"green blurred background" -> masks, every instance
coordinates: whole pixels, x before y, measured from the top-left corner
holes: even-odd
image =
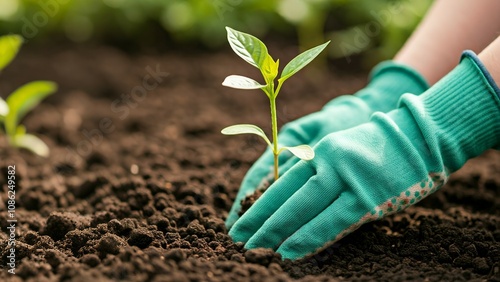
[[[29,42],[52,41],[58,43],[67,40],[78,42],[99,42],[115,44],[125,49],[134,50],[147,46],[168,47],[166,48],[191,47],[195,49],[215,49],[225,44],[225,26],[230,26],[268,40],[274,38],[299,45],[302,50],[328,40],[332,40],[328,52],[330,58],[341,58],[350,63],[353,57],[367,67],[381,60],[390,58],[394,55],[414,29],[425,13],[432,0],[259,0],[0,0],[0,34],[14,33],[23,35]]]

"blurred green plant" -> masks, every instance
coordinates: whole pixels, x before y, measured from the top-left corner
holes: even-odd
[[[41,38],[48,33],[61,33],[73,41],[81,42],[92,39],[121,38],[120,42],[138,42],[148,36],[159,36],[151,31],[162,29],[168,33],[169,37],[174,43],[197,44],[212,48],[221,47],[225,40],[224,26],[233,26],[261,37],[271,32],[275,34],[280,33],[287,37],[297,37],[300,48],[304,50],[328,40],[333,40],[338,43],[329,47],[328,55],[334,58],[345,57],[349,62],[351,55],[364,54],[368,62],[390,58],[401,46],[424,15],[432,0],[247,0],[80,0],[3,0],[0,4],[0,32],[22,34],[26,39]]]
[[[338,43],[330,48],[330,56],[334,58],[345,57],[349,63],[351,55],[363,54],[364,63],[369,68],[380,61],[385,59],[389,59],[393,57],[411,34],[425,14],[433,0],[398,0],[381,0],[377,1],[363,0],[357,0],[355,1],[341,1],[345,3],[334,8],[330,21],[326,23],[327,38],[333,40]],[[343,29],[332,29],[331,25],[339,25],[340,22]]]
[[[0,97],[0,122],[7,137],[9,144],[14,147],[27,149],[36,154],[45,157],[49,155],[49,149],[43,141],[34,135],[26,133],[26,128],[20,122],[26,114],[38,105],[40,101],[57,90],[56,84],[48,81],[33,81],[22,86],[9,95],[6,101]],[[0,71],[8,65],[15,57],[18,52],[23,41],[22,37],[17,35],[0,36]]]

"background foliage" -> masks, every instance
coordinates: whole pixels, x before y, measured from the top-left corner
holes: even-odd
[[[151,38],[162,36],[170,43],[177,46],[189,45],[206,48],[216,48],[225,43],[225,26],[230,26],[261,37],[271,34],[275,37],[297,40],[303,50],[331,38],[332,43],[328,52],[332,58],[345,57],[349,60],[352,54],[363,54],[367,63],[391,57],[401,46],[420,20],[430,4],[431,0],[291,0],[41,0],[0,0],[0,30],[1,34],[14,33],[22,34],[27,40],[46,40],[52,36],[64,37],[77,42],[83,42],[91,40],[106,41],[118,41],[123,45],[143,42],[154,44]]]

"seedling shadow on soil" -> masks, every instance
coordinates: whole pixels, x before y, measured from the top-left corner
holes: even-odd
[[[2,200],[6,192],[7,165],[16,164],[17,188],[16,275],[5,272],[7,260],[7,218],[3,201],[0,205],[0,266],[0,280],[29,281],[273,281],[404,280],[453,281],[480,279],[498,280],[500,275],[500,153],[492,151],[468,163],[443,189],[403,212],[366,225],[315,257],[296,261],[283,261],[273,251],[262,249],[248,251],[231,241],[223,224],[244,174],[266,146],[252,139],[228,138],[220,135],[219,129],[233,121],[251,119],[259,124],[267,124],[267,113],[261,106],[264,101],[244,95],[237,96],[219,86],[219,81],[231,70],[239,67],[237,59],[229,52],[208,55],[175,53],[161,56],[130,56],[109,48],[80,49],[70,46],[44,50],[27,49],[3,74],[2,82],[15,85],[43,74],[45,78],[59,83],[61,90],[38,107],[24,120],[27,128],[44,139],[51,150],[50,158],[42,159],[25,152],[9,151],[5,143],[0,142],[0,177]],[[281,104],[297,110],[288,118],[293,119],[315,110],[334,96],[352,92],[362,86],[366,75],[352,76],[330,74],[326,79],[311,84],[305,75],[292,80]],[[135,101],[126,118],[122,119],[110,108],[113,102],[142,82],[146,65],[157,66],[171,75],[141,101]],[[104,117],[113,120],[114,132],[85,136],[82,132],[94,132]],[[318,94],[316,99],[304,98],[302,94],[307,89]],[[82,152],[83,139],[93,146]],[[325,93],[323,89],[334,89],[332,93]],[[248,141],[243,149],[241,140]]]

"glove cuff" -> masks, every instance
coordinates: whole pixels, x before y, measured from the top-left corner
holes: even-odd
[[[405,95],[401,98],[401,103],[409,108],[416,119],[429,148],[439,148],[434,153],[441,154],[444,166],[453,172],[460,168],[468,159],[478,156],[486,150],[500,145],[500,90],[487,70],[476,55],[471,51],[465,51],[462,55],[459,65],[420,97]]]
[[[418,95],[427,90],[429,86],[425,79],[415,70],[409,66],[391,61],[385,61],[380,63],[374,68],[370,74],[370,80],[367,86],[354,95],[360,98],[374,111],[387,112],[396,108],[401,95],[406,93],[410,93]]]

